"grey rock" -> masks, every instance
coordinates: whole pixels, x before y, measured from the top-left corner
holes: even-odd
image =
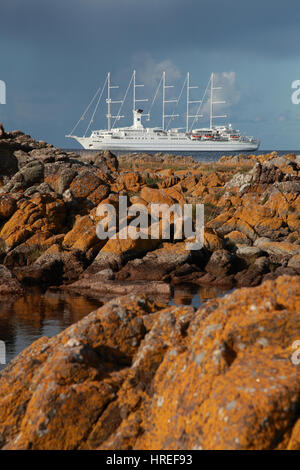
[[[27,164],[20,172],[23,177],[24,183],[26,187],[30,185],[32,185],[36,183],[41,183],[43,179],[43,173],[44,167],[42,163],[38,161],[32,161]]]
[[[0,296],[17,295],[21,295],[23,294],[23,290],[20,284],[13,274],[6,267],[2,265],[0,265]]]
[[[209,262],[207,264],[205,269],[208,273],[212,274],[217,277],[221,277],[225,276],[229,274],[231,270],[233,257],[229,252],[223,249],[221,250],[216,250],[212,255],[210,258]]]
[[[249,172],[245,174],[241,173],[238,173],[233,176],[230,181],[225,184],[224,188],[229,189],[233,188],[234,187],[238,187],[241,189],[245,190],[245,187],[251,182],[252,178],[252,174],[253,173]]]
[[[299,254],[291,257],[288,263],[288,267],[293,268],[299,275],[300,273],[300,254]]]
[[[263,251],[259,248],[255,246],[248,246],[239,244],[238,247],[236,254],[243,257],[258,257],[262,255],[263,253]]]

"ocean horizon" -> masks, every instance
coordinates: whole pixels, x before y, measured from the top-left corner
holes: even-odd
[[[118,156],[122,155],[137,154],[150,154],[156,155],[161,153],[162,154],[174,155],[191,156],[197,161],[204,162],[215,162],[219,160],[222,156],[239,155],[243,154],[248,155],[257,155],[268,154],[273,152],[277,152],[278,156],[294,153],[296,155],[300,155],[300,149],[296,150],[275,150],[277,149],[270,150],[258,150],[254,152],[250,151],[246,152],[235,151],[237,152],[224,151],[224,152],[215,151],[183,152],[155,152],[151,151],[133,152],[123,151],[125,152],[116,152],[111,152]],[[63,148],[64,151],[73,152],[81,154],[88,153],[101,153],[101,150],[90,150],[81,148],[77,149],[71,148]]]

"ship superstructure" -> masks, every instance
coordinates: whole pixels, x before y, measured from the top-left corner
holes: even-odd
[[[122,100],[112,100],[111,95],[111,90],[118,87],[111,84],[111,77],[109,72],[102,89],[98,91],[71,133],[65,137],[76,139],[84,149],[134,152],[139,151],[153,151],[157,152],[164,151],[170,152],[203,151],[254,151],[258,149],[260,143],[256,138],[243,136],[240,131],[232,128],[231,124],[226,126],[214,125],[214,119],[228,117],[224,115],[214,115],[215,106],[226,102],[214,100],[215,91],[222,88],[214,86],[214,74],[211,74],[210,79],[202,100],[190,100],[190,90],[197,87],[190,85],[190,74],[187,75],[178,99],[166,99],[166,90],[174,86],[166,84],[166,72],[162,74],[161,79],[155,92],[154,97],[147,113],[143,113],[138,104],[149,100],[136,98],[136,89],[144,85],[136,84],[136,71],[133,71],[128,87]],[[172,114],[166,114],[166,106],[170,103],[176,103],[176,108],[185,88],[186,90],[186,124],[185,128],[168,129],[171,122],[179,116],[174,110]],[[92,130],[88,137],[87,134],[94,120],[95,115],[104,92],[107,87],[107,129]],[[162,88],[162,122],[160,127],[143,127],[142,117],[150,118],[152,107],[157,97],[160,88]],[[123,106],[131,87],[133,88],[133,125],[126,127],[115,127],[117,122],[123,117],[122,112]],[[195,123],[202,117],[201,110],[207,90],[209,93],[209,128],[194,128]],[[85,116],[91,105],[96,100],[96,105],[87,129],[84,135],[80,137],[72,134]],[[111,110],[113,104],[120,104],[118,114],[113,115]],[[191,104],[198,104],[198,108],[195,114],[191,115],[190,110]]]

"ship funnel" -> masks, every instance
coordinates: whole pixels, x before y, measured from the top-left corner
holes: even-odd
[[[143,126],[141,122],[141,116],[143,112],[143,110],[139,109],[135,110],[133,110],[133,128],[138,129],[143,128]]]

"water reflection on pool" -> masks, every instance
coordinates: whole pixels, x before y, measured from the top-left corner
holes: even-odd
[[[0,299],[0,340],[5,342],[6,350],[6,363],[13,359],[14,357],[38,339],[44,336],[52,337],[60,332],[72,324],[78,321],[91,312],[103,305],[103,302],[99,299],[92,298],[65,291],[47,291],[43,293],[37,290],[30,290],[22,297],[14,299]],[[214,288],[191,286],[181,286],[174,289],[172,299],[168,299],[170,305],[192,305],[197,308],[206,300],[224,295],[225,291]],[[0,370],[6,366],[0,364]]]
[[[186,285],[182,286],[177,286],[174,290],[173,294],[172,299],[169,303],[171,305],[191,305],[196,308],[199,308],[202,304],[208,300],[225,295],[225,294],[229,292],[219,288],[213,287],[201,287],[193,285]]]
[[[36,290],[32,290],[22,297],[15,299],[7,300],[0,300],[0,339],[5,342],[6,348],[6,361],[7,363],[14,357],[33,342],[43,336],[53,336],[59,333],[64,329],[82,318],[89,313],[102,305],[101,301],[61,291],[49,291],[42,293]],[[5,367],[0,365],[1,368]]]

